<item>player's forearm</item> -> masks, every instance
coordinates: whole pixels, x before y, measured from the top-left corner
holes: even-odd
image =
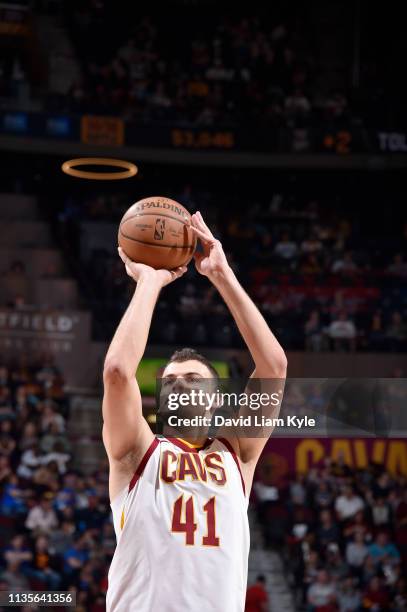
[[[158,283],[147,277],[138,281],[133,297],[115,333],[108,350],[105,360],[105,371],[109,368],[118,370],[123,374],[130,376],[134,376],[145,350],[151,323],[153,313],[161,287]]]
[[[228,269],[211,279],[221,295],[229,309],[248,348],[255,363],[257,375],[263,378],[283,378],[286,374],[287,361],[284,351],[256,306],[240,284],[232,270]]]

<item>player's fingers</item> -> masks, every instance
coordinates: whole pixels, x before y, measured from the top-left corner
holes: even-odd
[[[128,263],[129,259],[125,253],[124,252],[123,250],[119,245],[118,249],[118,253],[120,257],[125,264]]]
[[[200,212],[201,211],[197,211],[197,216],[199,223],[199,227],[205,231],[212,237],[213,237],[213,235],[211,231],[207,225],[206,224]]]
[[[211,234],[210,230],[209,229],[205,224],[202,219],[201,217],[200,219],[198,212],[194,213],[191,217],[192,226],[197,228],[206,233]]]
[[[212,238],[214,239],[214,237],[210,229],[206,224],[200,212],[199,211],[196,213],[197,217],[197,227],[206,233]]]
[[[194,214],[191,215],[189,226],[192,227],[197,227],[198,223],[195,212]]]
[[[206,232],[199,228],[192,225],[191,224],[191,229],[199,236],[201,240],[208,243],[212,241],[213,239],[213,237]]]
[[[198,212],[192,215],[191,219],[194,226],[199,228],[200,229],[204,230],[204,226]]]
[[[177,268],[172,272],[175,272],[177,277],[179,277],[183,275],[187,270],[187,266],[181,266]]]

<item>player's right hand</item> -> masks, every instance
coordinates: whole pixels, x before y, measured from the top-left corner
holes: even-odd
[[[137,282],[143,279],[147,279],[151,282],[156,282],[159,287],[163,287],[168,284],[181,277],[187,270],[187,266],[181,266],[173,270],[169,270],[161,269],[157,270],[147,265],[134,262],[126,255],[121,247],[118,247],[118,252],[120,257],[125,265],[127,274]]]

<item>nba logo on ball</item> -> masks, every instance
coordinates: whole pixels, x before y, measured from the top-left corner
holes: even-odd
[[[157,218],[155,224],[154,240],[163,240],[165,227],[165,220],[163,219]]]

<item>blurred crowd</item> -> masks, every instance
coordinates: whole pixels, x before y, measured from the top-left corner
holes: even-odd
[[[72,42],[74,58],[64,48],[48,58],[48,68],[62,66],[58,80],[60,91],[53,90],[50,78],[47,93],[38,83],[38,72],[46,68],[41,64],[33,71],[33,57],[26,50],[15,45],[7,47],[0,63],[0,98],[26,100],[32,95],[37,94],[36,105],[50,111],[118,115],[135,122],[152,123],[169,122],[179,125],[213,126],[237,126],[243,121],[250,125],[302,127],[329,122],[339,126],[357,115],[357,106],[349,111],[348,92],[352,90],[349,80],[348,58],[344,56],[332,63],[327,57],[319,58],[323,44],[314,39],[326,37],[328,33],[314,25],[308,10],[300,6],[274,5],[270,14],[228,16],[204,9],[195,15],[189,10],[177,11],[172,17],[177,23],[178,36],[169,28],[167,15],[146,16],[133,9],[128,15],[121,15],[111,1],[90,1],[82,2],[53,2],[59,15],[58,25]],[[36,1],[34,10],[40,14],[45,3]],[[75,65],[77,69],[64,71],[67,60]],[[37,55],[46,52],[45,48],[38,51]]]
[[[340,457],[337,461],[326,460],[322,469],[314,468],[303,474],[273,482],[260,465],[259,470],[261,476],[254,486],[257,511],[266,543],[283,551],[287,572],[297,593],[298,608],[310,612],[348,612],[366,610],[401,611],[407,608],[406,570],[407,566],[407,491],[405,478],[392,476],[379,465],[372,463],[366,468],[357,470],[348,467]]]
[[[339,89],[322,94],[315,85],[316,62],[311,42],[311,33],[298,26],[293,31],[275,19],[255,17],[236,18],[217,15],[216,19],[203,18],[199,23],[193,17],[177,19],[179,29],[189,33],[184,40],[175,40],[165,21],[150,17],[138,19],[128,32],[128,37],[105,48],[106,33],[109,27],[108,14],[100,4],[82,4],[70,13],[70,31],[82,64],[82,77],[72,84],[68,97],[70,109],[76,112],[106,112],[124,115],[128,119],[146,122],[170,121],[203,126],[234,124],[242,120],[273,125],[299,125],[322,119],[339,120],[348,117],[348,103],[343,91]],[[92,43],[88,37],[92,28]]]
[[[41,21],[32,29],[32,46],[5,44],[0,64],[0,103],[16,102],[24,108],[57,112],[117,115],[136,123],[158,124],[165,122],[178,126],[263,127],[358,126],[395,129],[405,123],[404,110],[405,93],[394,65],[402,54],[402,30],[397,37],[397,15],[361,10],[351,4],[341,11],[335,2],[316,7],[296,1],[274,2],[271,10],[260,6],[246,7],[242,13],[236,5],[233,12],[219,10],[216,4],[168,2],[154,13],[146,14],[142,7],[130,5],[123,14],[112,0],[74,0],[66,4],[60,0],[35,0],[31,3],[35,15],[34,24],[43,13],[53,15],[55,31],[69,42],[48,48],[47,40],[41,41]]]
[[[317,351],[376,351],[403,352],[407,346],[407,227],[388,217],[386,231],[379,215],[365,219],[362,210],[343,206],[341,201],[332,206],[322,200],[310,199],[301,203],[300,188],[294,196],[282,191],[274,194],[269,201],[252,198],[250,208],[245,206],[245,194],[238,195],[238,187],[228,196],[193,189],[188,183],[173,196],[192,212],[199,209],[217,237],[221,240],[231,266],[260,309],[286,349]],[[128,195],[99,195],[67,200],[59,213],[58,228],[60,238],[75,257],[82,252],[81,273],[100,326],[99,332],[109,337],[129,300],[133,285],[124,273],[122,262],[110,248],[87,249],[83,226],[91,221],[92,233],[96,235],[100,222],[117,222],[128,207]],[[196,272],[193,263],[182,281],[169,286],[161,295],[157,307],[158,315],[153,321],[151,340],[158,343],[191,343],[202,346],[239,347],[241,343],[238,331],[217,291]]]
[[[107,484],[108,472],[106,465],[93,474],[85,475],[72,468],[72,451],[67,430],[69,415],[69,404],[61,374],[49,358],[44,358],[41,366],[33,367],[22,360],[13,366],[0,365],[0,590],[57,590],[75,592],[77,599],[76,611],[104,612],[107,583],[107,569],[115,547],[115,537],[110,515]]]

